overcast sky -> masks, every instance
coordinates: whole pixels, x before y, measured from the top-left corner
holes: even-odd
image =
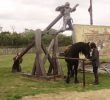
[[[31,29],[35,29],[39,28],[43,29],[60,13],[56,12],[55,13],[55,8],[60,5],[63,5],[66,1],[70,2],[72,8],[76,3],[79,3],[79,7],[77,8],[76,12],[72,13],[71,15],[74,21],[74,24],[87,24],[91,23],[88,21],[90,20],[88,11],[89,5],[90,0],[0,0],[0,26],[4,27],[3,28],[3,30],[10,31],[12,31],[12,26],[14,26],[16,32],[21,32],[26,28]],[[93,0],[93,14],[94,24],[97,25],[110,25],[110,0]],[[58,22],[59,23],[55,25],[54,28],[59,29],[62,25],[62,20]]]

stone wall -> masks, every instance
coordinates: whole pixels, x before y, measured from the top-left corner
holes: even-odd
[[[79,42],[83,41],[84,42],[95,42],[97,44],[98,48],[99,50],[100,48],[100,53],[101,55],[105,54],[109,55],[107,54],[110,54],[110,26],[105,26],[91,25],[93,26],[89,25],[80,25],[76,24],[75,26],[74,24],[76,36],[76,41]]]
[[[85,37],[86,39],[85,35],[88,34],[92,36],[95,32],[96,33],[100,35],[101,34],[105,34],[107,37],[107,33],[109,37],[110,35],[109,36],[110,32],[110,26],[105,26],[91,25],[93,26],[89,25],[84,25],[76,24],[74,25],[75,29],[76,37],[77,42],[81,41],[85,41]],[[102,37],[103,37],[103,36],[102,35]],[[104,37],[105,37],[105,36],[104,35]],[[93,38],[94,38],[94,37],[93,36]]]

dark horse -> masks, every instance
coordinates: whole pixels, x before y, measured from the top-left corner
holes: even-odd
[[[89,58],[90,56],[90,48],[89,43],[79,42],[74,44],[73,44],[67,48],[64,52],[64,56],[66,57],[75,58],[79,58],[79,54],[81,53],[85,55],[86,58]],[[77,83],[78,83],[77,75],[77,71],[79,62],[80,61],[76,60],[65,59],[65,60],[67,63],[67,67],[68,69],[66,82],[69,83],[70,81],[70,77],[74,77],[75,74],[75,78],[74,82]]]

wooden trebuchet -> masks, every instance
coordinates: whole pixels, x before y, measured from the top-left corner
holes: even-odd
[[[14,59],[15,57],[12,69],[12,72],[21,72],[21,67],[20,66],[21,60],[24,54],[25,54],[35,45],[35,41],[32,41],[27,47],[26,49],[25,49],[20,53],[16,56],[15,55]],[[63,14],[61,12],[49,25],[45,28],[42,35],[45,35],[43,34],[49,31],[49,28],[50,30],[53,25],[54,25],[62,18]],[[46,48],[41,41],[41,45],[43,50],[46,55],[48,55],[48,57],[47,57],[49,61],[51,66],[54,66],[52,59],[52,58],[48,52]],[[75,5],[76,6],[72,8],[75,9],[78,5],[79,4]],[[33,70],[33,74],[36,74],[34,72]],[[38,56],[37,53],[36,56]],[[58,31],[58,33],[59,33],[59,32]]]
[[[45,33],[46,32],[50,30],[53,26],[54,25],[61,19],[63,15],[61,14],[59,14],[49,25],[45,28],[43,32]],[[17,58],[18,59],[19,59],[26,53],[35,45],[35,41],[32,41],[27,47],[25,50],[23,50]]]
[[[21,69],[20,71],[16,70],[20,68],[17,68],[21,66],[20,65],[19,61],[23,56],[25,54],[35,45],[35,41],[32,41],[27,47],[27,48],[20,52],[19,55],[15,56],[16,60],[15,58],[14,61],[12,68],[12,72],[21,72]],[[52,26],[56,24],[58,20],[59,21],[62,17],[62,14],[59,14],[48,26],[44,29],[43,33],[44,33],[50,30]]]

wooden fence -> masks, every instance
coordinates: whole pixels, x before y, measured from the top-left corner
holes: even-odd
[[[0,55],[4,55],[13,54],[17,54],[17,53],[22,51],[26,48],[3,48],[1,49],[0,50]],[[35,51],[35,49],[33,48],[31,48],[28,53],[34,53]]]

